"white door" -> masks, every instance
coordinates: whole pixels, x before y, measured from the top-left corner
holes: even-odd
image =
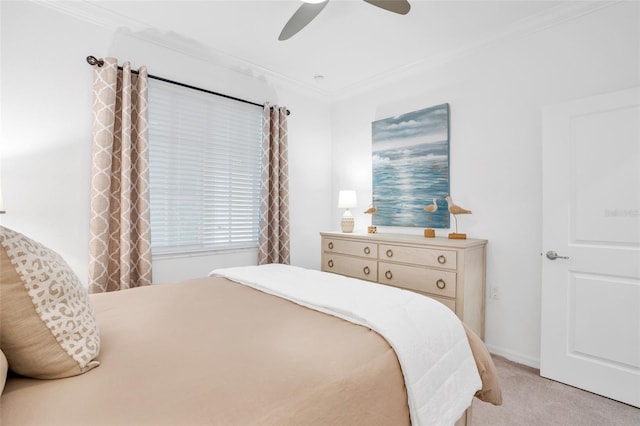
[[[640,407],[640,88],[637,88],[548,107],[543,110],[543,213],[541,347],[541,372],[542,376]]]

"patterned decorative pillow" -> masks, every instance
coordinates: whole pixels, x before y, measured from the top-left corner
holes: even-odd
[[[82,374],[99,365],[96,360],[100,347],[100,338],[94,313],[85,289],[77,276],[57,253],[15,231],[0,226],[0,347],[6,356],[12,371],[28,377],[47,379],[66,377]]]

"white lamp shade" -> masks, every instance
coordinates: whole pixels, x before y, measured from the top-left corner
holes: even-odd
[[[1,186],[0,188],[0,214],[5,213],[4,202],[3,200]]]
[[[356,192],[355,190],[339,190],[338,208],[353,208],[357,207],[357,203]]]

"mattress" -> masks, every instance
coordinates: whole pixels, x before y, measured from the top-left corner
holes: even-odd
[[[371,329],[222,277],[209,277],[176,284],[144,287],[115,292],[90,295],[101,334],[100,366],[82,375],[62,379],[40,380],[9,375],[0,402],[0,424],[7,425],[392,425],[411,424],[407,389],[397,354],[387,340]],[[477,336],[470,335],[470,344],[485,387],[477,395],[495,403],[500,394],[495,375],[489,355]]]

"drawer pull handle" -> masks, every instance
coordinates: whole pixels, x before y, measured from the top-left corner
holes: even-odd
[[[328,247],[331,251],[334,247],[334,246],[333,242],[329,242]]]
[[[446,262],[446,257],[443,255],[439,255],[437,259],[437,261],[441,264],[445,264]]]
[[[445,281],[441,279],[438,279],[436,282],[436,284],[437,288],[442,290],[445,289],[446,285]]]
[[[393,276],[392,272],[388,270],[388,271],[385,272],[385,277],[390,280]]]
[[[331,258],[328,262],[328,266],[331,268],[333,268],[334,264],[333,260]]]
[[[366,265],[363,269],[363,271],[365,275],[369,275],[370,273],[370,268],[367,266]]]
[[[387,257],[391,258],[392,256],[393,258],[393,251],[390,249],[389,248],[386,252]]]
[[[367,255],[369,255],[371,251],[369,247],[368,246],[364,248],[364,253]]]

